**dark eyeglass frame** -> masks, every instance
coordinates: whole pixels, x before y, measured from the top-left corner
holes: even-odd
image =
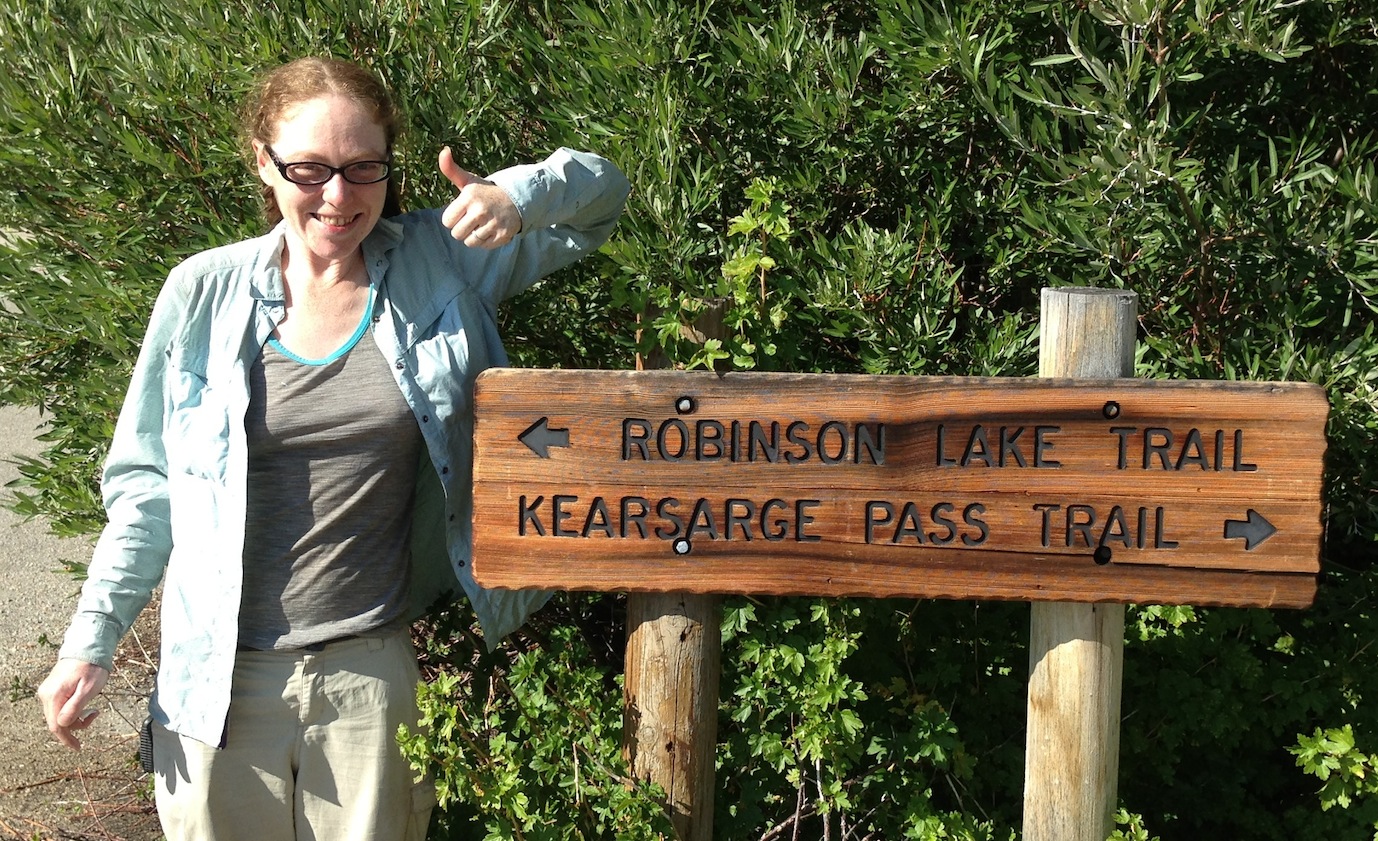
[[[393,164],[390,156],[385,160],[375,160],[357,161],[342,167],[335,167],[318,161],[302,161],[284,162],[266,143],[263,148],[284,179],[292,183],[304,186],[322,186],[339,174],[349,183],[363,185],[381,182],[390,177]],[[326,177],[307,181],[289,174],[289,168],[303,165],[319,167],[326,171]],[[350,170],[362,166],[374,166],[381,165],[384,173],[379,177],[362,180],[351,177]]]

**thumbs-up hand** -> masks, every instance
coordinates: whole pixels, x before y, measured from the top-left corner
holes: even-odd
[[[439,166],[442,173],[459,191],[458,197],[447,206],[441,218],[453,237],[469,246],[493,249],[507,244],[521,230],[522,220],[518,210],[505,191],[488,180],[465,170],[456,163],[449,147],[445,147],[439,155]]]

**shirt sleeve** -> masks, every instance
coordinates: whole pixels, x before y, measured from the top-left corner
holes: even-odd
[[[77,607],[58,657],[78,659],[110,669],[118,643],[147,604],[164,571],[172,547],[166,459],[163,442],[164,382],[169,341],[187,306],[174,275],[159,294],[115,430],[102,481],[102,492],[108,519],[93,553]]]

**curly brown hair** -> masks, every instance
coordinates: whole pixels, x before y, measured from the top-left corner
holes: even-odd
[[[241,122],[245,136],[245,144],[252,159],[254,142],[267,144],[274,139],[277,125],[294,106],[325,95],[344,95],[367,107],[384,131],[389,155],[401,130],[402,119],[390,93],[378,76],[354,62],[329,57],[306,57],[294,60],[267,73],[246,102]],[[271,187],[265,184],[261,190],[264,217],[271,228],[281,221],[282,215]],[[388,180],[387,194],[382,214],[386,218],[401,213],[399,182],[395,175]]]

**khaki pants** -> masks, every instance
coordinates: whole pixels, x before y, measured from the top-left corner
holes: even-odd
[[[395,740],[399,723],[415,728],[417,717],[415,693],[420,678],[408,633],[404,631],[384,639],[354,639],[327,645],[322,651],[241,652],[236,663],[225,747],[219,750],[154,725],[154,745],[157,807],[166,838],[176,841],[423,841],[435,799],[431,781],[417,783]]]

